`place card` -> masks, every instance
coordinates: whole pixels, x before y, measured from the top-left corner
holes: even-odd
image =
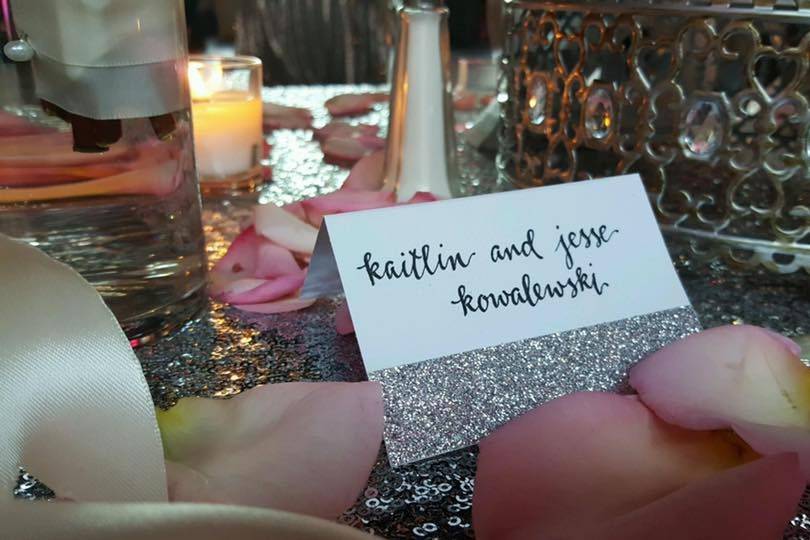
[[[385,443],[392,466],[402,465],[472,445],[499,426],[546,401],[579,390],[621,390],[629,366],[656,350],[701,328],[672,264],[639,176],[635,175],[436,202],[327,216],[320,231],[302,296],[313,297],[345,292],[368,377],[383,384],[385,407]]]

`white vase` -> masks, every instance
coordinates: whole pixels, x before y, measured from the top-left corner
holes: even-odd
[[[400,32],[394,71],[385,170],[385,188],[396,191],[398,201],[408,200],[417,192],[428,191],[441,198],[451,198],[451,185],[457,176],[455,138],[453,128],[452,92],[450,77],[450,58],[449,35],[447,23],[448,10],[437,2],[411,1],[399,11]]]

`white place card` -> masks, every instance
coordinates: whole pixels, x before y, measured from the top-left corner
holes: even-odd
[[[386,442],[391,464],[399,465],[472,444],[504,422],[549,399],[582,388],[615,388],[628,366],[664,344],[697,330],[699,325],[673,267],[638,175],[606,179],[325,217],[302,295],[311,297],[345,291],[368,376],[383,383],[386,403]],[[615,375],[597,383],[582,373],[604,374],[606,369]],[[633,345],[617,336],[632,331]],[[583,384],[570,385],[574,372]]]

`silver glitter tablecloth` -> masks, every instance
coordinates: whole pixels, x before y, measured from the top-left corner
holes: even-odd
[[[260,384],[288,381],[356,381],[366,378],[354,336],[337,336],[333,321],[334,301],[321,301],[312,308],[298,313],[269,316],[250,315],[214,302],[201,321],[194,322],[172,337],[138,350],[155,402],[166,407],[180,397],[196,395],[225,397]],[[340,521],[389,538],[457,538],[474,537],[470,523],[477,450],[467,449],[430,461],[391,471],[381,457],[364,492],[354,507],[342,516]],[[746,322],[769,327],[789,335],[810,334],[810,279],[806,275],[789,278],[770,276],[734,276],[722,268],[694,269],[685,258],[679,258],[677,245],[674,249],[681,277],[704,326]],[[318,146],[307,131],[278,131],[271,136],[273,180],[257,194],[205,202],[204,219],[210,259],[215,262],[222,255],[255,201],[285,203],[337,189],[348,171],[324,163]],[[334,94],[369,89],[373,87],[329,87],[269,88],[264,98],[280,103],[313,109],[317,127],[329,121],[322,103]],[[493,156],[485,156],[460,144],[464,190],[484,192],[496,189]],[[786,533],[786,540],[810,539],[810,496],[806,495],[799,514]],[[384,117],[382,108],[357,120],[381,125]],[[587,504],[587,494],[583,493],[583,504]]]

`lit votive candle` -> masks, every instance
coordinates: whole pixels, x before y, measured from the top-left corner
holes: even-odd
[[[192,56],[189,65],[189,84],[192,101],[192,119],[196,164],[203,192],[217,189],[252,188],[261,182],[261,163],[263,143],[262,125],[261,74],[261,62],[257,58],[240,56],[232,57]]]

